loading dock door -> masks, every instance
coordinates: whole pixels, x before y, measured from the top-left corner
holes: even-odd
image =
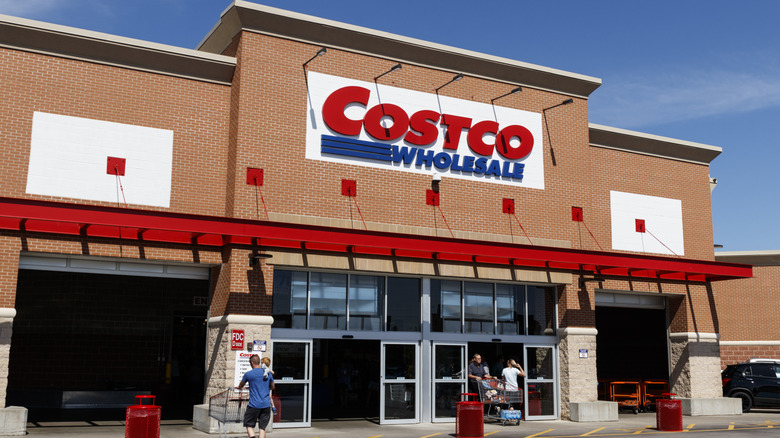
[[[136,402],[134,395],[154,394],[165,418],[191,418],[193,400],[202,400],[204,367],[206,305],[209,287],[208,279],[157,277],[142,275],[119,275],[120,271],[81,272],[67,269],[51,270],[41,264],[35,269],[19,269],[10,357],[7,404],[28,407],[31,421],[58,418],[80,420],[124,418],[124,407]],[[55,359],[56,367],[41,358],[41,354]],[[82,266],[93,261],[88,259],[78,259]]]
[[[597,348],[597,374],[600,382],[621,381],[669,380],[669,357],[668,353],[666,311],[658,308],[596,306]]]

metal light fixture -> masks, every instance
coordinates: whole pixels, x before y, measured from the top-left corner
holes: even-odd
[[[273,257],[273,255],[265,253],[253,252],[255,253],[250,254],[249,257],[249,262],[250,266],[255,266],[259,265],[261,260],[265,259],[269,259]]]
[[[463,78],[464,75],[461,73],[459,73],[456,75],[449,81],[443,85],[435,89],[435,92],[438,93],[438,91],[446,86]]]
[[[510,95],[515,94],[522,91],[522,88],[518,86],[519,87],[517,87],[509,92],[495,98],[491,99],[491,104],[496,100],[497,100]]]
[[[543,118],[548,137],[548,141],[550,148],[551,158],[553,166],[557,165],[556,161],[553,147],[546,116],[546,111],[550,110],[563,105],[567,105],[573,103],[573,98],[568,98],[560,103],[547,108],[543,109]]]
[[[399,62],[398,64],[394,65],[391,69],[375,77],[374,80],[375,81],[381,77],[392,72],[399,70],[403,67],[402,66]]]
[[[316,58],[322,56],[326,54],[327,50],[325,47],[321,47],[314,56],[303,63],[303,67],[306,68],[307,64]]]

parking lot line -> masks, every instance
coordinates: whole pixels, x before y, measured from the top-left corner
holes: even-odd
[[[579,436],[587,436],[599,431],[600,431],[606,428],[607,427],[601,427],[597,429],[592,430],[581,435]]]
[[[544,434],[556,430],[554,429],[549,429],[535,434],[526,436],[525,438],[531,438],[539,436]]]

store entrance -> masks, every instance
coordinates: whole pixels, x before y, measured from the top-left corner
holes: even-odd
[[[482,358],[482,364],[488,366],[490,371],[490,375],[501,379],[503,369],[509,359],[513,359],[522,366],[523,362],[523,344],[518,343],[468,342],[468,349],[467,360],[470,364],[474,354],[480,354]]]
[[[378,422],[380,409],[380,340],[314,339],[314,349],[312,379],[312,420],[333,420],[366,419]]]

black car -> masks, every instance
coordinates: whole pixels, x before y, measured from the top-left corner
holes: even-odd
[[[742,402],[742,411],[747,412],[753,407],[780,407],[780,360],[766,359],[753,359],[749,362],[729,365],[722,372],[723,396],[740,398]]]

